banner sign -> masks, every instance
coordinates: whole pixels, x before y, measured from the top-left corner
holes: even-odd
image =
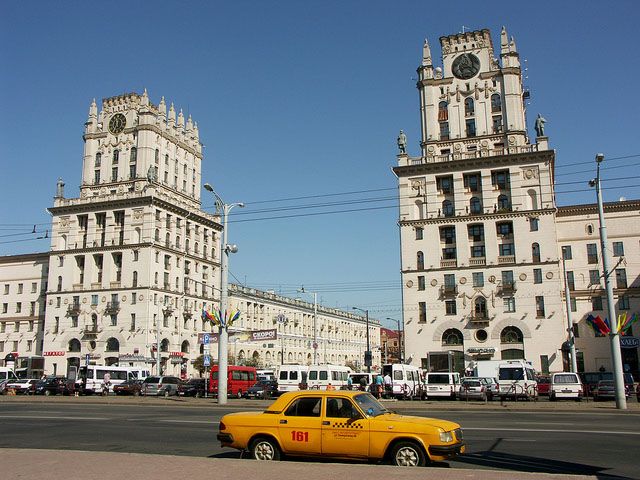
[[[249,332],[251,341],[259,341],[272,340],[277,338],[277,329],[270,329],[268,330],[263,330],[253,331]]]
[[[234,342],[257,342],[277,339],[277,329],[270,329],[266,330],[246,331],[229,332],[229,341]],[[198,343],[201,343],[201,341],[206,334],[209,338],[209,343],[218,343],[219,339],[219,333],[198,333]]]
[[[640,346],[640,339],[636,337],[621,336],[620,339],[620,344],[621,348],[636,348]]]
[[[469,348],[467,349],[467,353],[472,354],[494,354],[495,352],[495,348],[491,347],[483,348],[477,348],[473,347],[475,348]]]
[[[66,352],[64,351],[45,351],[44,353],[43,351],[43,356],[65,356]]]

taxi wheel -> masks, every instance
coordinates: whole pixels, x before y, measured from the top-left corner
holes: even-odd
[[[426,457],[424,452],[420,446],[413,442],[400,442],[395,445],[391,453],[391,461],[393,465],[401,466],[422,467],[426,466]]]
[[[250,448],[250,454],[253,459],[260,460],[275,461],[280,460],[280,450],[276,442],[272,439],[264,437],[259,437],[252,441]]]

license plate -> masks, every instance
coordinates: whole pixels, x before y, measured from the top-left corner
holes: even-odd
[[[438,390],[438,387],[429,387],[429,390],[432,391]]]
[[[561,391],[563,392],[561,393],[571,393],[571,390],[565,389]]]

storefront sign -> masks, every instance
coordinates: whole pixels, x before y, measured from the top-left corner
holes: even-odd
[[[43,351],[43,356],[65,356],[66,352],[64,351],[45,351],[44,353]]]
[[[640,339],[636,337],[621,336],[620,339],[620,344],[621,348],[636,348],[640,346]]]
[[[488,354],[493,355],[495,352],[495,348],[491,347],[488,347],[484,348],[469,348],[467,349],[467,353],[472,354]]]
[[[145,362],[146,360],[145,356],[141,355],[131,354],[122,354],[118,357],[121,362],[125,361],[132,362]]]
[[[180,358],[184,356],[184,353],[182,352],[170,352],[170,357],[180,357]]]
[[[277,329],[268,329],[270,330],[265,330],[251,331],[250,334],[251,334],[250,339],[253,341],[259,341],[272,340],[277,338]]]

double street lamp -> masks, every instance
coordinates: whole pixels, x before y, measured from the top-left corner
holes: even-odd
[[[304,286],[297,290],[298,293],[308,293],[313,295],[314,301],[313,331],[313,365],[318,365],[317,356],[318,345],[317,340],[317,292],[309,292],[305,290]],[[326,340],[325,342],[325,364],[326,362]]]
[[[220,317],[218,351],[218,404],[227,404],[228,376],[228,318],[227,314],[228,292],[228,259],[229,253],[235,253],[239,250],[235,244],[231,245],[227,244],[227,221],[230,210],[237,206],[243,208],[245,203],[239,203],[225,204],[221,197],[215,192],[209,183],[205,183],[204,188],[213,194],[215,198],[216,213],[221,213],[223,222],[223,235],[221,247],[221,278]]]
[[[367,368],[367,372],[370,373],[371,371],[372,357],[372,353],[370,349],[369,323],[368,309],[363,309],[356,307],[352,307],[353,310],[357,310],[365,313],[366,323],[366,349],[364,357],[364,363]]]

